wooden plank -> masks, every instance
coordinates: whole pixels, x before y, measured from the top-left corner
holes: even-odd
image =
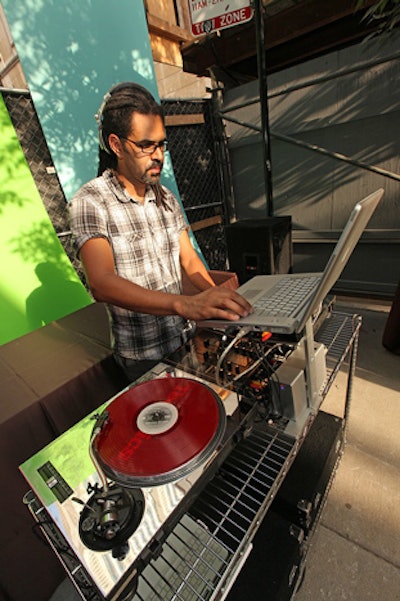
[[[192,114],[170,115],[165,115],[165,122],[166,126],[178,126],[193,125],[204,124],[205,122],[203,114],[199,113],[200,114]]]
[[[176,20],[174,4],[174,0],[163,0],[161,3],[160,0],[146,0],[144,1],[146,12],[149,14],[156,16],[167,23],[176,24]]]
[[[217,215],[203,220],[201,220],[190,225],[191,229],[193,232],[205,229],[214,225],[218,225],[222,223],[222,217],[221,215]]]
[[[180,51],[180,47],[178,43],[166,38],[153,33],[149,33],[150,42],[152,51],[153,59],[155,61],[166,64],[173,65],[180,68],[182,67],[182,59]]]
[[[178,26],[164,20],[148,12],[146,16],[147,16],[147,20],[149,32],[174,41],[179,42],[189,42],[193,40],[193,37],[186,31],[182,28]]]

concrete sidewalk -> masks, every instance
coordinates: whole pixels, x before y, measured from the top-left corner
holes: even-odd
[[[347,433],[347,443],[319,523],[311,540],[303,584],[295,597],[295,601],[395,601],[400,600],[400,356],[386,351],[381,342],[390,304],[371,304],[352,299],[338,299],[335,305],[335,310],[360,314],[363,319],[360,335],[356,372],[353,387]],[[345,367],[337,376],[322,406],[325,411],[342,416],[347,379]]]

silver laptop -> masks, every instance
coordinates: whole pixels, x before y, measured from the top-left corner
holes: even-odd
[[[302,331],[308,319],[317,312],[325,297],[334,285],[341,274],[354,248],[384,193],[384,189],[379,189],[356,204],[323,272],[317,273],[266,275],[255,276],[236,290],[252,304],[254,311],[251,315],[234,322],[220,319],[204,320],[198,323],[202,327],[225,328],[232,325],[251,326],[279,334],[289,334],[298,333]]]

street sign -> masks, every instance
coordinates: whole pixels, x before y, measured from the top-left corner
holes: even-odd
[[[253,17],[253,9],[250,5],[252,0],[188,0],[190,18],[191,20],[191,31],[194,36],[199,36],[247,22]]]

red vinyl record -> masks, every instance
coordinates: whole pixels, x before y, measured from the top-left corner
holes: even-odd
[[[95,455],[106,475],[114,481],[128,487],[156,485],[184,477],[208,458],[219,444],[225,428],[226,418],[224,408],[219,396],[207,386],[195,380],[188,378],[165,377],[148,381],[134,386],[114,399],[106,409],[107,419],[99,434],[95,437],[93,449]]]

